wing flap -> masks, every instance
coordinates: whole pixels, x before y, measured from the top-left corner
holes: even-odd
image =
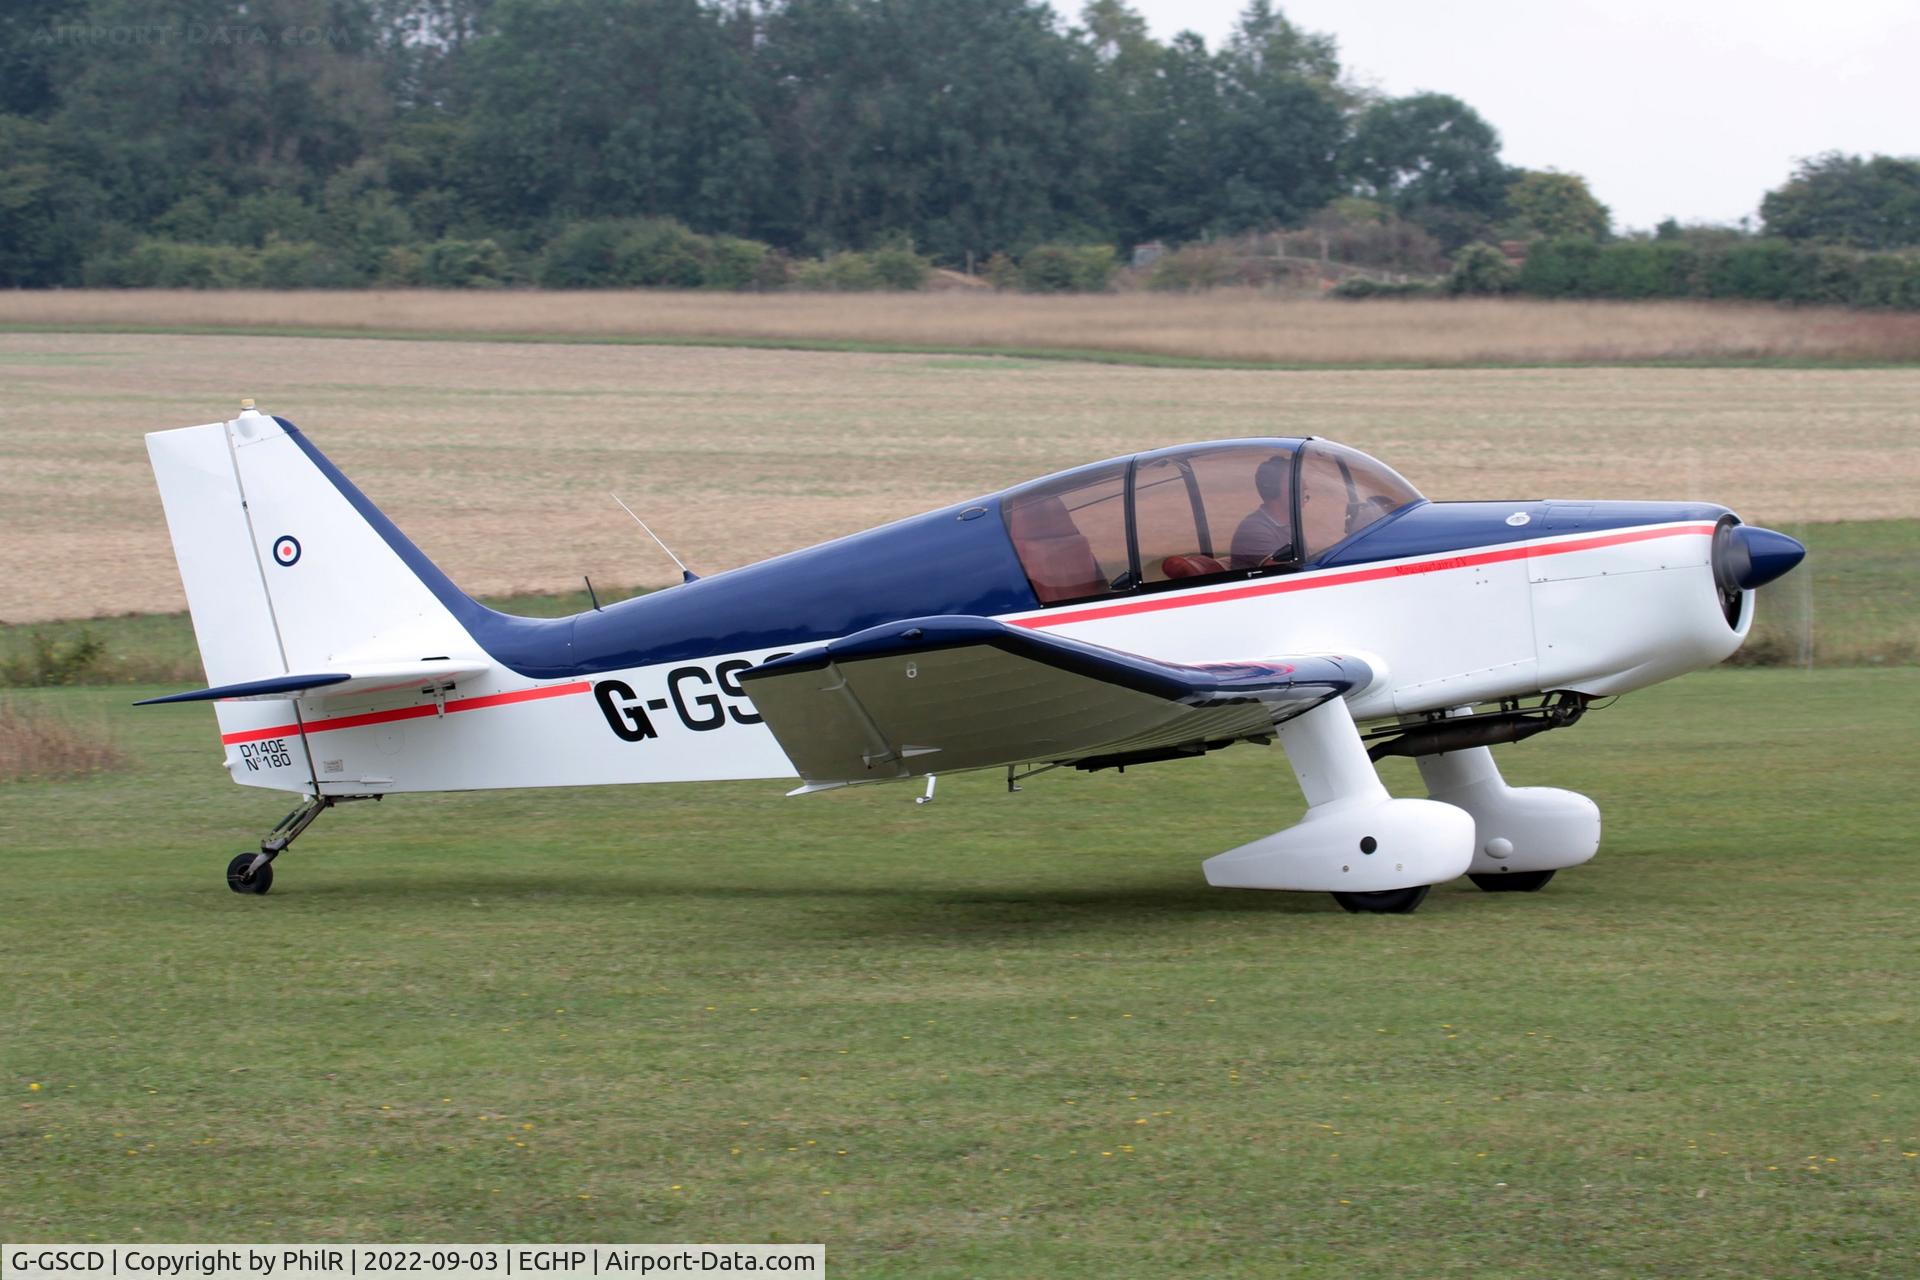
[[[1041,761],[1070,763],[1263,736],[1275,725],[1371,680],[1369,668],[1354,658],[1308,657],[1203,665],[1169,663],[976,617],[936,617],[892,623],[767,663],[741,674],[756,706],[805,782],[816,787]]]
[[[142,700],[133,705],[145,705],[205,701],[271,701],[292,699],[319,700],[444,686],[488,671],[489,664],[445,659],[426,659],[412,662],[353,664],[349,669],[277,676]]]

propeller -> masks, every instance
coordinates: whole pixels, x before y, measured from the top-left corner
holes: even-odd
[[[1797,566],[1805,557],[1806,549],[1798,540],[1773,530],[1737,523],[1728,517],[1716,528],[1712,552],[1712,566],[1724,614],[1730,626],[1738,626],[1745,592],[1756,589],[1783,576]]]
[[[1806,547],[1794,538],[1776,531],[1749,525],[1733,526],[1729,540],[1732,558],[1738,561],[1732,579],[1743,589],[1754,589],[1781,577],[1801,563],[1806,554]]]

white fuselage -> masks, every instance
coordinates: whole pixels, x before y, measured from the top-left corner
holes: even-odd
[[[1712,522],[1689,520],[1517,542],[1004,615],[999,620],[1158,659],[1191,664],[1317,653],[1357,655],[1372,665],[1374,680],[1346,699],[1355,720],[1375,720],[1566,688],[1598,696],[1624,692],[1718,662],[1740,646],[1752,614],[1749,598],[1736,628],[1725,621],[1712,583]],[[737,683],[737,672],[786,650],[768,648],[549,681],[530,680],[496,666],[435,700],[415,691],[326,700],[216,703],[229,773],[245,785],[336,795],[394,792],[795,777],[795,771]]]

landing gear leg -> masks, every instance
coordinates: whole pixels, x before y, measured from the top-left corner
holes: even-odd
[[[1475,847],[1468,874],[1474,884],[1488,892],[1535,892],[1545,886],[1557,870],[1578,865],[1594,857],[1602,833],[1598,807],[1584,795],[1555,788],[1507,786],[1488,747],[1482,746],[1418,757],[1417,763],[1432,799],[1454,805],[1472,815],[1475,825]]]
[[[335,803],[336,798],[329,796],[311,796],[281,820],[262,841],[258,854],[243,853],[232,859],[227,868],[227,884],[232,891],[243,894],[263,895],[269,891],[273,880],[272,862],[324,811]]]
[[[1203,867],[1210,885],[1229,887],[1332,892],[1341,906],[1352,913],[1407,913],[1417,908],[1431,886],[1467,871],[1474,845],[1474,820],[1458,807],[1430,800],[1392,799],[1379,780],[1345,702],[1336,698],[1279,726],[1276,732],[1309,807],[1298,825],[1208,859]]]

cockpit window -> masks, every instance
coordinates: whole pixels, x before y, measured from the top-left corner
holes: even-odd
[[[1041,603],[1056,603],[1099,595],[1131,587],[1125,511],[1125,486],[1128,462],[1111,464],[1090,476],[1082,472],[1009,496],[1004,509],[1009,535],[1035,592]]]
[[[1237,571],[1253,571],[1292,561],[1295,550],[1292,530],[1294,450],[1289,442],[1209,446],[1139,459],[1135,477],[1135,519],[1142,580],[1149,584]]]
[[[1397,473],[1364,454],[1327,441],[1241,440],[1165,450],[1074,472],[1007,495],[1003,510],[1012,543],[1040,603],[1053,604],[1158,588],[1174,589],[1186,581],[1243,578],[1298,569],[1307,559],[1422,496]]]
[[[1328,441],[1312,440],[1303,447],[1300,470],[1300,507],[1304,557],[1312,557],[1408,504],[1421,500],[1421,494],[1394,470],[1363,453]]]

